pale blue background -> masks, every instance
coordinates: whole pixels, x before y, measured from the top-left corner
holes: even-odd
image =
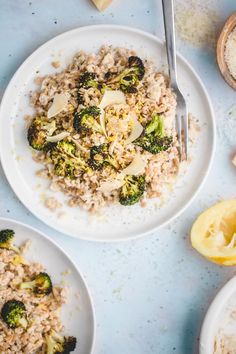
[[[235,272],[235,268],[222,268],[208,262],[202,258],[191,248],[188,235],[192,223],[198,213],[206,207],[222,198],[235,197],[236,170],[229,161],[236,149],[236,122],[228,117],[228,111],[235,102],[236,94],[224,82],[220,76],[216,66],[214,52],[207,52],[178,41],[178,49],[191,63],[200,75],[209,92],[215,108],[218,131],[217,150],[212,170],[205,186],[196,200],[180,218],[167,227],[145,238],[131,242],[112,244],[101,244],[78,241],[58,233],[44,225],[27,211],[13,193],[1,170],[0,179],[0,215],[13,218],[30,224],[45,232],[63,247],[80,268],[86,278],[94,300],[97,318],[97,340],[95,354],[187,354],[198,353],[197,344],[200,327],[206,310],[217,291]],[[159,0],[114,0],[114,4],[102,15],[86,0],[0,0],[0,91],[3,92],[15,70],[30,53],[45,41],[62,32],[76,27],[90,24],[109,23],[129,25],[149,31],[163,37],[163,28],[160,4]],[[227,16],[236,9],[236,0],[211,0],[211,6],[220,13],[219,29]]]

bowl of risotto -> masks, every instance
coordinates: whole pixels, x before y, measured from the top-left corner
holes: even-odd
[[[176,99],[174,91],[170,88],[165,66],[165,56],[163,45],[154,37],[138,31],[116,26],[98,26],[97,37],[91,42],[91,36],[97,28],[91,27],[75,30],[60,36],[38,49],[19,70],[13,80],[19,84],[21,74],[25,73],[24,65],[28,73],[18,95],[15,112],[9,113],[15,122],[11,126],[14,149],[14,166],[23,178],[16,180],[16,175],[9,177],[9,169],[6,165],[6,153],[4,148],[2,155],[3,167],[11,184],[18,193],[22,193],[21,184],[35,196],[31,202],[31,210],[59,230],[74,236],[92,239],[114,239],[132,237],[146,233],[164,224],[179,213],[190,201],[202,183],[209,168],[214,148],[214,125],[211,106],[205,90],[194,72],[182,58],[178,58],[180,75],[183,79],[182,88],[190,102],[189,109],[189,133],[192,152],[188,161],[180,161],[178,147],[178,138],[175,127]],[[25,194],[19,198],[29,205],[29,196]],[[195,158],[199,152],[203,157],[202,162]],[[112,28],[110,40],[107,33],[107,27]],[[207,140],[207,146],[201,146],[202,139]],[[187,179],[189,187],[182,189],[184,184]],[[153,55],[156,46],[158,59]],[[46,64],[42,58],[46,54],[47,59]],[[127,33],[126,42],[121,40]],[[77,36],[82,39],[78,46]],[[117,226],[111,231],[112,224]],[[146,39],[144,47],[142,37]]]

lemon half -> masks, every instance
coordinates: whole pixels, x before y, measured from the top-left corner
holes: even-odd
[[[191,232],[191,242],[193,247],[201,254],[210,260],[216,263],[226,265],[236,265],[236,199],[223,201],[213,206],[202,213],[193,224]]]

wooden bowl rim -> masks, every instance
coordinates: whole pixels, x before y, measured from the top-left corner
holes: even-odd
[[[221,74],[225,80],[232,88],[236,90],[236,81],[231,74],[226,63],[224,54],[226,42],[230,33],[231,33],[236,26],[236,12],[234,12],[226,21],[218,39],[217,44],[216,51],[217,57],[217,61]]]

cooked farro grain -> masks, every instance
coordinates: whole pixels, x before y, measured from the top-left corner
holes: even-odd
[[[178,151],[178,145],[175,127],[175,116],[176,100],[174,94],[168,85],[168,78],[162,73],[157,71],[152,62],[144,60],[144,76],[135,81],[130,91],[115,78],[129,68],[129,58],[136,55],[132,50],[102,46],[97,54],[90,54],[80,51],[73,59],[71,64],[64,70],[56,74],[45,76],[40,82],[38,91],[31,93],[31,101],[35,111],[34,119],[41,116],[49,123],[55,122],[54,130],[49,134],[50,138],[56,136],[56,140],[50,146],[48,144],[32,158],[44,165],[44,171],[40,170],[39,174],[51,180],[53,190],[60,190],[68,196],[68,205],[73,206],[78,205],[89,211],[96,211],[110,203],[118,202],[127,176],[122,175],[122,171],[139,155],[144,165],[144,170],[137,172],[138,176],[143,175],[145,179],[145,189],[135,201],[142,201],[142,205],[145,205],[144,198],[160,197],[165,186],[172,183],[178,173],[180,163]],[[163,125],[162,135],[167,136],[172,142],[158,153],[153,153],[136,144],[138,138],[127,145],[126,140],[138,123],[134,123],[131,118],[131,113],[136,116],[138,122],[143,126],[144,133],[147,126],[152,120],[153,114],[158,115]],[[92,106],[98,107],[106,91],[114,91],[123,91],[125,99],[123,103],[111,102],[104,108],[105,118],[103,127],[101,114],[97,122],[100,126],[101,131],[87,130],[86,133],[76,128],[74,121],[84,108]],[[115,162],[115,167],[109,163],[104,164],[102,168],[96,168],[88,164],[91,160],[91,147],[107,143],[109,155]],[[71,163],[65,167],[66,162],[58,159],[58,151],[55,145],[57,139],[72,143],[77,148],[72,157],[69,153],[66,158]],[[97,84],[84,86],[80,84],[81,78],[85,72],[92,73]],[[104,191],[104,183],[116,181],[115,188]],[[56,106],[54,100],[58,100],[59,95],[67,102],[63,107]],[[125,84],[131,79],[127,73]],[[82,160],[85,165],[82,168],[78,159]],[[121,184],[116,182],[123,176]],[[97,158],[102,158],[98,153]]]
[[[57,286],[53,286],[53,292],[48,295],[37,297],[31,292],[25,289],[20,290],[18,287],[24,281],[32,279],[39,273],[44,271],[44,267],[38,263],[30,263],[23,259],[23,255],[17,255],[14,251],[0,248],[0,309],[9,300],[14,299],[23,302],[26,308],[29,325],[26,330],[21,327],[13,329],[9,328],[0,317],[0,354],[24,354],[45,353],[45,335],[49,334],[52,330],[59,332],[63,330],[63,326],[59,318],[59,314],[62,304],[66,302],[66,297],[67,289]],[[30,245],[30,241],[28,241],[20,247],[21,252],[26,252]]]

